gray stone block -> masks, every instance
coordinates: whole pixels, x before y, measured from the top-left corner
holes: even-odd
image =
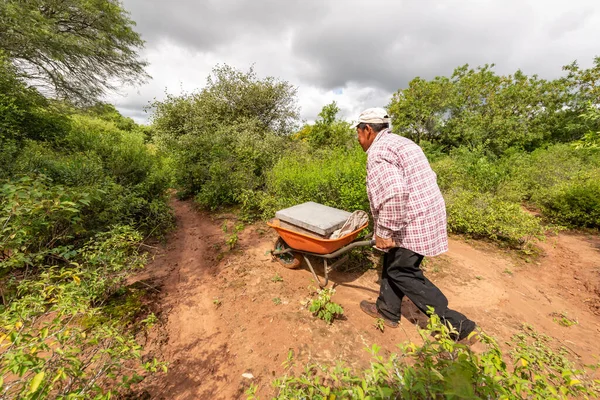
[[[350,212],[338,209],[313,202],[307,202],[283,210],[277,211],[275,215],[278,219],[293,225],[297,226],[325,237],[329,237],[333,231],[339,229],[350,216]]]

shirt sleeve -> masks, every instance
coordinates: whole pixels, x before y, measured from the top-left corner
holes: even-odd
[[[408,200],[408,194],[406,188],[406,183],[403,171],[397,166],[384,159],[376,160],[372,169],[373,173],[369,180],[370,190],[374,194],[372,207],[376,210],[377,218],[375,222],[375,231],[376,235],[382,238],[388,238],[392,237],[393,233],[401,230],[406,225],[406,212],[405,208]]]

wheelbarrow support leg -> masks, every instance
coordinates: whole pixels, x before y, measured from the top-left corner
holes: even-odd
[[[303,255],[303,257],[311,272],[313,276],[317,282],[320,288],[323,288],[327,286],[328,282],[328,270],[327,259],[324,259],[324,270],[325,280],[323,284],[314,270],[314,269],[307,256]]]

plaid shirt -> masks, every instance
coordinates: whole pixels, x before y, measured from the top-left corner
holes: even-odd
[[[423,256],[436,256],[448,250],[448,241],[446,227],[446,212],[445,203],[436,181],[436,176],[421,148],[410,140],[392,133],[387,129],[380,132],[367,151],[367,190],[375,227],[375,233],[382,238],[393,238],[395,245],[411,250]]]

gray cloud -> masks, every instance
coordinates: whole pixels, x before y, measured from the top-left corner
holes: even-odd
[[[127,0],[123,3],[131,13],[138,26],[138,31],[142,33],[142,37],[151,45],[160,39],[166,38],[201,52],[215,51],[220,47],[236,41],[243,37],[267,37],[273,35],[279,35],[289,29],[295,29],[310,22],[323,11],[324,3],[317,1],[281,0],[232,0],[228,1],[218,0],[207,0],[199,1],[191,0],[169,1]]]
[[[147,42],[145,55],[151,63],[149,71],[155,80],[137,92],[130,90],[126,98],[115,98],[116,106],[140,119],[144,115],[137,111],[154,97],[161,98],[165,88],[171,93],[201,88],[212,67],[220,62],[245,70],[252,64],[261,76],[272,75],[286,80],[299,87],[299,98],[303,118],[312,120],[324,104],[336,99],[345,116],[352,117],[364,107],[388,104],[393,92],[404,87],[416,76],[427,78],[451,74],[455,67],[468,63],[472,66],[495,62],[498,73],[511,73],[521,68],[526,73],[551,78],[560,74],[562,66],[576,59],[584,66],[591,65],[594,56],[600,54],[595,40],[600,34],[600,4],[595,0],[548,1],[538,0],[396,0],[202,0],[174,0],[170,1],[124,0],[124,5],[138,24],[138,30]]]

